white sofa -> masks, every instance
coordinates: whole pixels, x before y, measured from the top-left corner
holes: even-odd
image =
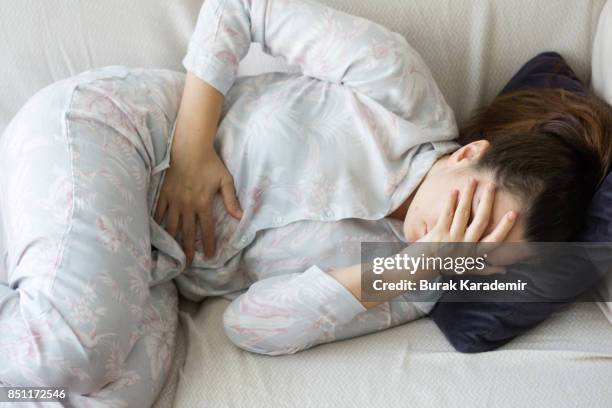
[[[612,327],[596,304],[573,304],[528,333],[496,351],[474,355],[457,354],[428,317],[397,328],[348,341],[320,346],[293,356],[271,357],[250,354],[234,347],[222,333],[221,314],[228,302],[224,299],[210,299],[200,304],[182,301],[181,326],[173,369],[155,407],[427,407],[458,406],[495,407],[502,406],[612,407]],[[612,100],[611,79],[606,80],[604,57],[591,64],[594,37],[606,0],[320,0],[333,7],[377,21],[402,34],[422,54],[461,124],[475,108],[490,102],[522,64],[541,51],[553,50],[562,54],[584,82],[590,83],[592,68],[595,90]],[[44,85],[89,68],[114,64],[182,69],[180,64],[202,0],[107,0],[101,1],[51,0],[21,0],[3,3],[0,18],[0,57],[0,133],[24,101]],[[242,75],[293,68],[264,55],[255,44],[239,69]],[[612,24],[612,1],[606,8],[605,24]],[[599,41],[599,49],[612,48],[609,41]]]

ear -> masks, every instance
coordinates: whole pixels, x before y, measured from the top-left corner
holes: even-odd
[[[478,140],[463,146],[451,154],[450,159],[451,163],[455,164],[464,165],[472,165],[476,163],[482,156],[490,146],[490,142],[486,140]]]

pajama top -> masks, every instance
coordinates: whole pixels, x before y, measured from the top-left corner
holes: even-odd
[[[192,265],[186,269],[180,230],[176,240],[149,217],[150,243],[153,248],[148,286],[152,288],[173,280],[183,296],[197,301],[216,294],[235,298],[224,315],[225,330],[234,343],[248,350],[269,354],[291,353],[321,343],[379,330],[417,318],[429,310],[438,295],[433,293],[423,303],[387,302],[368,310],[343,286],[325,272],[360,263],[360,243],[368,241],[403,241],[402,221],[385,218],[409,197],[438,158],[456,149],[457,128],[454,116],[422,58],[401,35],[373,22],[308,0],[205,0],[182,65],[225,95],[214,146],[232,175],[244,215],[240,221],[226,213],[220,194],[214,200],[216,254],[211,258],[202,257],[198,228],[196,252]],[[151,174],[146,207],[153,214],[165,173],[172,160],[169,156],[174,131],[165,131],[168,118],[176,118],[184,76],[170,71],[110,67],[72,79],[69,84],[92,80],[88,76],[110,78],[91,92],[93,96],[83,93],[77,109],[99,119],[122,113],[122,106],[143,120],[135,125],[119,121],[112,125],[136,147]],[[266,52],[300,68],[301,74],[273,73],[237,78],[238,63],[246,54],[252,41],[259,43]],[[21,251],[0,252],[5,271],[14,270]],[[1,286],[0,302],[15,298],[14,290]],[[112,235],[105,244],[117,252],[125,249]],[[99,132],[96,127],[75,126],[74,133]],[[61,85],[39,97],[60,98]],[[96,112],[97,105],[86,102],[96,96],[101,108],[114,110]],[[111,180],[121,184],[121,174],[113,174]],[[120,226],[134,217],[115,220]]]
[[[226,331],[240,343],[256,349],[263,337],[279,337],[279,332],[298,325],[311,333],[300,347],[292,343],[293,351],[320,340],[322,331],[330,337],[347,337],[326,327],[313,334],[312,326],[323,316],[337,328],[366,310],[349,291],[324,272],[360,263],[360,241],[404,241],[401,221],[385,218],[408,198],[437,159],[459,147],[453,140],[458,133],[454,115],[420,55],[412,48],[403,36],[367,19],[345,13],[309,0],[207,0],[203,5],[183,63],[185,68],[224,94],[223,114],[213,144],[235,180],[237,195],[245,215],[238,221],[225,212],[220,195],[215,202],[217,254],[210,260],[198,252],[191,266],[174,279],[183,295],[196,300],[212,295],[225,294],[250,287],[249,292],[234,302],[225,315]],[[260,44],[263,51],[300,67],[300,74],[273,73],[237,78],[238,64],[246,54],[252,41]],[[416,315],[413,305],[396,304],[401,313]],[[265,316],[267,331],[259,330],[262,325],[254,316]],[[428,310],[432,305],[420,304]]]

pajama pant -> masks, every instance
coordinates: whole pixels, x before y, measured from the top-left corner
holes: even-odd
[[[37,93],[20,111],[9,125],[0,140],[0,200],[7,253],[6,264],[8,278],[0,284],[0,384],[7,386],[55,386],[68,388],[74,406],[151,406],[163,385],[172,360],[178,318],[176,289],[171,279],[182,270],[180,261],[171,269],[168,259],[156,259],[152,254],[155,245],[169,245],[157,235],[151,240],[150,228],[163,169],[168,167],[169,146],[184,76],[167,70],[139,70],[116,66],[90,71],[53,84]],[[157,269],[167,270],[166,276],[155,276]],[[156,263],[164,261],[166,265],[156,269]]]

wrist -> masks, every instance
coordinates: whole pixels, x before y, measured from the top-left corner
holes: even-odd
[[[171,153],[179,152],[181,154],[190,155],[194,155],[198,157],[208,156],[216,154],[212,137],[208,137],[200,132],[189,132],[181,131],[177,129],[171,147]]]

